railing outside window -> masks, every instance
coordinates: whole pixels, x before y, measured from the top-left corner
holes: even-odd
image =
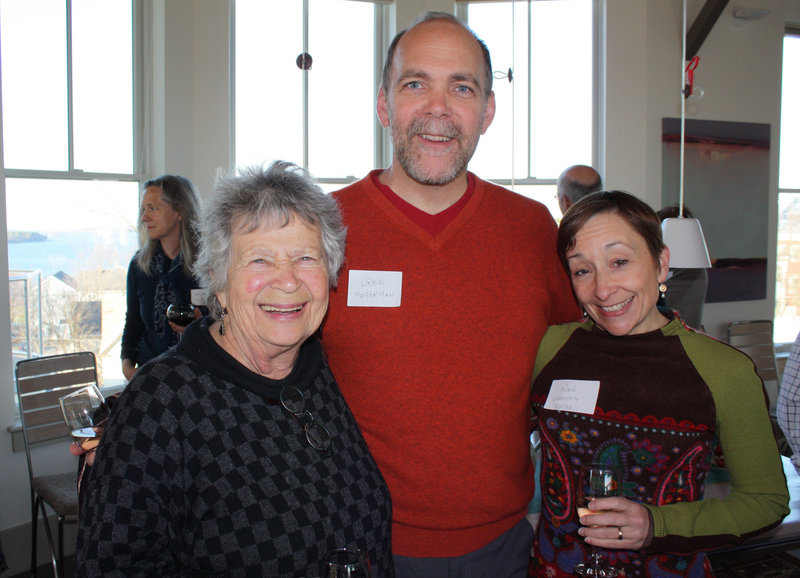
[[[41,295],[42,279],[40,271],[17,272],[9,277],[10,310],[11,314],[11,337],[13,366],[20,360],[40,356],[43,350],[42,311]]]

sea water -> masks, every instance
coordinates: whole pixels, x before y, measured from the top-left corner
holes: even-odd
[[[47,235],[47,240],[40,241],[8,243],[9,270],[41,270],[43,278],[61,271],[74,277],[77,272],[84,270],[103,270],[126,269],[138,246],[136,233],[132,231],[105,229],[99,229],[92,231],[48,231],[42,233]]]

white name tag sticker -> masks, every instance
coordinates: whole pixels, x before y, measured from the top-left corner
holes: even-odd
[[[546,409],[587,414],[593,414],[595,410],[601,382],[593,380],[575,380],[565,379],[553,381],[544,407]]]
[[[402,271],[381,271],[349,270],[347,306],[352,307],[399,307],[401,303],[402,285]]]

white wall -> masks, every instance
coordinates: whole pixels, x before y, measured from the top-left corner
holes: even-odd
[[[155,173],[171,172],[186,175],[204,195],[211,191],[217,169],[229,170],[232,164],[230,133],[231,72],[228,51],[230,29],[229,24],[230,3],[226,0],[158,0],[164,11],[165,29],[163,51],[159,56],[164,60],[163,79],[164,124],[156,129],[156,139],[163,139],[165,146],[163,165]]]
[[[609,0],[602,2],[607,40],[605,63],[605,131],[600,144],[605,148],[604,175],[608,187],[629,190],[656,207],[661,203],[661,117],[678,117],[680,102],[676,93],[680,70],[681,0]],[[230,167],[229,68],[227,51],[229,2],[217,0],[153,0],[153,15],[162,34],[153,41],[155,55],[164,59],[154,85],[159,92],[155,101],[164,107],[153,116],[164,120],[154,127],[154,138],[165,154],[154,161],[154,173],[170,171],[187,175],[204,194],[210,190],[217,167]],[[705,90],[700,112],[692,118],[768,123],[772,125],[773,142],[769,193],[770,227],[768,299],[756,301],[707,305],[704,320],[708,332],[722,337],[728,320],[773,317],[777,205],[777,170],[781,44],[785,14],[800,22],[800,0],[748,0],[747,5],[771,9],[770,15],[743,28],[733,27],[730,4],[700,50],[701,62],[695,77]],[[29,496],[24,454],[11,452],[8,434],[0,445],[3,475],[0,479],[0,531],[12,574],[27,567],[27,542],[11,548],[20,532],[11,532],[29,521]],[[453,0],[404,0],[393,4],[391,19],[400,28],[407,26],[423,9],[452,10]],[[74,460],[63,447],[44,448],[53,471],[74,467]],[[0,331],[0,365],[8,367],[10,346],[7,332]],[[8,319],[8,285],[0,282],[0,315]],[[14,409],[5,400],[0,405],[0,424],[12,424]],[[703,1],[689,0],[690,22]],[[5,270],[6,254],[0,254],[0,270]],[[0,235],[6,235],[4,218],[0,220]],[[13,385],[4,383],[1,391],[13,391]],[[0,371],[0,379],[6,380],[11,371]],[[5,202],[0,202],[0,217],[4,214]]]
[[[680,81],[682,10],[682,0],[607,0],[607,25],[606,130],[606,187],[630,190],[655,207],[661,207],[661,118],[680,116]],[[729,320],[773,318],[777,214],[778,131],[779,124],[782,41],[787,2],[781,0],[750,0],[746,6],[770,9],[768,16],[741,27],[735,27],[732,17],[733,3],[727,6],[698,52],[700,63],[695,73],[695,82],[704,88],[704,95],[695,119],[767,123],[772,127],[769,197],[768,294],[765,300],[705,305],[704,324],[707,332],[723,339]],[[689,0],[687,13],[689,26],[705,1]],[[791,0],[790,5],[797,7],[798,1]]]

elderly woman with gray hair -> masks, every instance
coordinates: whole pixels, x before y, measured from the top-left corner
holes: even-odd
[[[344,547],[359,549],[369,557],[375,576],[391,576],[390,526],[391,508],[387,487],[328,367],[316,332],[327,310],[329,289],[335,284],[344,253],[345,230],[334,200],[321,192],[304,171],[289,163],[275,162],[267,170],[251,169],[219,181],[203,218],[195,271],[206,291],[210,315],[188,327],[178,345],[142,368],[123,392],[110,415],[84,495],[78,533],[77,574],[100,577],[117,571],[127,575],[204,575],[321,576],[321,561],[327,551]]]

